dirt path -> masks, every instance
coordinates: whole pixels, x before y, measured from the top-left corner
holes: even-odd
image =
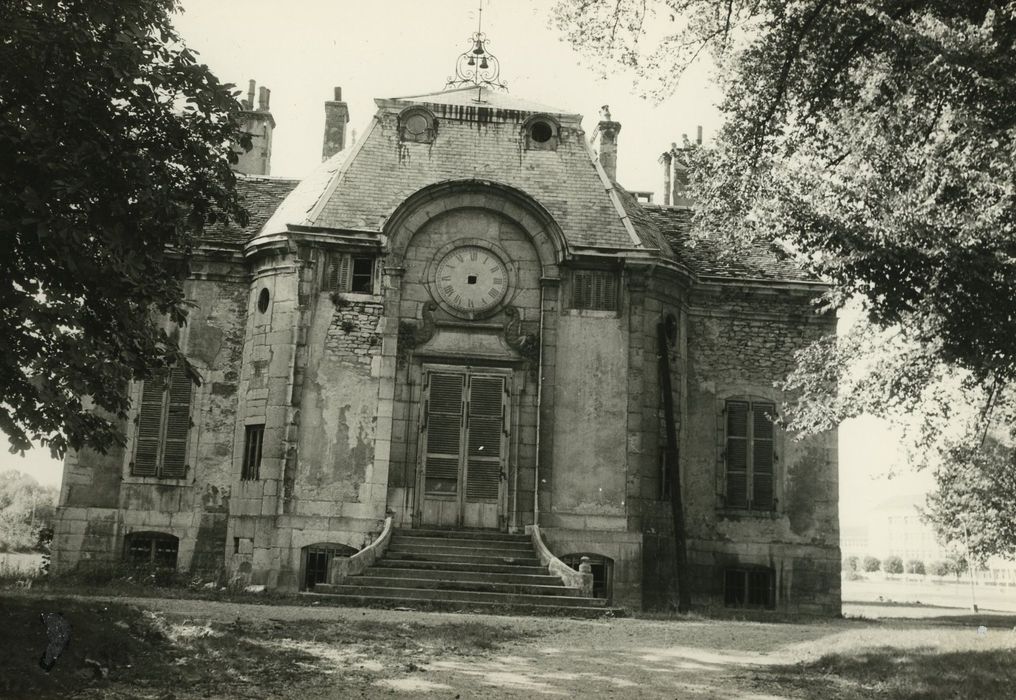
[[[436,625],[477,622],[527,635],[523,640],[510,642],[487,654],[458,653],[454,650],[420,648],[381,659],[373,649],[297,643],[299,649],[317,657],[334,681],[301,689],[294,697],[336,697],[337,690],[351,691],[347,671],[356,673],[358,694],[347,697],[427,696],[438,698],[496,697],[500,698],[565,697],[658,698],[760,698],[783,697],[757,691],[750,680],[753,669],[797,662],[807,657],[810,642],[850,632],[850,623],[836,622],[802,625],[782,625],[721,621],[581,620],[345,608],[250,605],[193,600],[140,599],[117,599],[166,614],[169,619],[196,624],[206,621],[231,622],[346,622],[370,620],[378,623]]]

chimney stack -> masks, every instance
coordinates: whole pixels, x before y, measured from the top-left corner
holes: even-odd
[[[254,80],[249,80],[247,99],[241,102],[242,110],[240,114],[242,130],[251,136],[252,148],[245,153],[239,153],[239,160],[233,167],[236,172],[251,175],[269,175],[271,154],[272,136],[276,123],[269,110],[270,90],[262,86],[258,95],[258,107],[254,110],[254,103],[256,84]]]
[[[322,154],[322,160],[326,160],[344,149],[346,144],[346,127],[349,121],[349,114],[347,102],[342,101],[342,92],[341,87],[334,87],[334,100],[325,102],[325,123]]]
[[[689,186],[689,162],[688,157],[691,150],[702,145],[703,133],[702,127],[698,126],[694,146],[686,134],[682,134],[682,147],[678,147],[676,143],[671,145],[670,151],[664,154],[661,158],[665,168],[664,177],[664,204],[671,204],[675,206],[689,207],[694,205],[694,201],[690,197],[688,192]]]
[[[617,160],[617,136],[621,128],[621,124],[611,119],[609,106],[605,105],[601,108],[601,119],[594,130],[591,141],[593,149],[597,152],[599,161],[608,178],[612,182],[616,180]]]

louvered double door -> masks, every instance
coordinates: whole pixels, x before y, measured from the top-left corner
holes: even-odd
[[[420,501],[420,519],[422,525],[498,528],[502,522],[510,413],[509,374],[477,369],[442,369],[426,370],[421,428]]]

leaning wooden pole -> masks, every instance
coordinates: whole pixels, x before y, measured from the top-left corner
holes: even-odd
[[[690,592],[688,582],[687,553],[687,540],[684,520],[680,473],[678,461],[678,445],[675,418],[666,323],[662,321],[657,325],[658,347],[662,398],[666,424],[666,448],[665,460],[670,486],[674,536],[676,571],[678,590],[678,612],[685,613],[690,610]]]

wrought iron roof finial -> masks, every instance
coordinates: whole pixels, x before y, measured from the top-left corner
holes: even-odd
[[[507,91],[507,86],[500,78],[500,65],[498,59],[486,49],[488,41],[485,34],[482,30],[482,0],[479,1],[477,30],[470,39],[471,48],[459,55],[456,63],[455,77],[449,77],[445,85],[445,89],[455,88],[470,84],[478,88],[476,101],[482,101],[482,87]]]

